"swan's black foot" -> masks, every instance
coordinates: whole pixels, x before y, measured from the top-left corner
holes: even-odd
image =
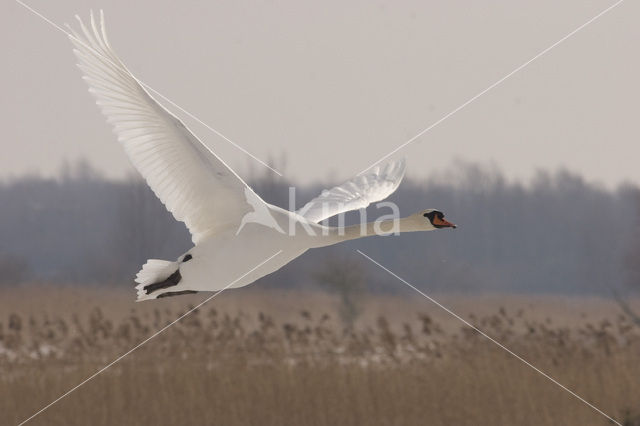
[[[163,281],[156,283],[150,284],[143,287],[146,293],[149,294],[157,290],[162,289],[168,288],[177,285],[181,280],[181,275],[178,269],[176,271]]]
[[[197,293],[197,291],[189,290],[183,290],[185,291],[166,292],[161,294],[156,297],[158,298],[162,298],[166,297],[177,296],[187,294],[193,294]]]

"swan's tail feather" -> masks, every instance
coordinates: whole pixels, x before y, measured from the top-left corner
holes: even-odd
[[[141,270],[137,273],[135,281],[139,284],[134,288],[137,290],[137,301],[150,300],[157,298],[161,292],[153,291],[161,288],[165,288],[173,285],[177,285],[181,278],[178,268],[178,262],[169,261],[154,259],[149,259],[143,266]]]

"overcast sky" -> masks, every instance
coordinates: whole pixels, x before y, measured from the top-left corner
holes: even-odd
[[[56,23],[72,22],[75,12],[87,16],[89,8],[104,9],[112,47],[138,77],[260,158],[287,155],[286,175],[300,184],[314,180],[339,181],[357,173],[611,5],[615,1],[417,1],[413,2],[383,1],[214,1],[204,2],[92,0],[52,2],[41,0],[24,0]],[[628,0],[399,152],[408,158],[409,175],[420,176],[443,169],[457,158],[498,164],[510,177],[525,179],[537,169],[565,167],[611,186],[627,179],[640,184],[638,131],[640,3]],[[108,177],[123,177],[132,167],[87,91],[65,36],[12,0],[0,2],[3,62],[0,68],[3,131],[0,179],[30,173],[57,174],[63,161],[85,157]],[[177,112],[197,135],[242,175],[247,172],[248,157],[199,124]]]

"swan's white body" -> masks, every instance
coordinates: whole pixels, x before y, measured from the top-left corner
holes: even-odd
[[[231,228],[215,234],[199,243],[189,251],[194,259],[182,264],[180,268],[184,284],[178,288],[200,291],[218,290],[230,285],[230,288],[241,287],[251,283],[262,277],[275,271],[301,255],[307,250],[324,242],[329,243],[329,240],[310,236],[297,224],[296,235],[292,236],[285,232],[257,223],[247,223],[236,236],[236,229]],[[272,216],[283,230],[288,229],[290,219],[296,222],[304,220],[274,206],[269,206]],[[253,269],[269,258],[271,259],[258,268]],[[311,224],[315,229],[320,230],[319,225]]]
[[[350,210],[359,209],[387,197],[396,190],[404,175],[404,161],[392,162],[323,193],[296,212],[290,212],[264,202],[240,177],[209,149],[176,117],[155,101],[118,58],[107,41],[102,13],[97,25],[92,13],[88,29],[79,18],[82,35],[75,32],[70,37],[86,81],[132,162],[155,193],[177,220],[183,221],[191,233],[194,247],[174,261],[149,260],[137,276],[138,301],[195,291],[215,291],[230,287],[241,287],[277,270],[310,248],[330,245],[345,240],[376,234],[370,223],[362,233],[359,226],[347,227],[344,235],[336,228],[326,227],[318,223],[327,218]],[[437,229],[424,213],[399,220],[399,232]]]

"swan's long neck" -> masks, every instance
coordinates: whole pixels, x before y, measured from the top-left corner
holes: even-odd
[[[321,236],[322,245],[331,245],[339,242],[379,235],[386,235],[396,233],[423,231],[430,230],[418,223],[413,216],[394,220],[384,220],[359,224],[342,227],[330,227],[324,228],[327,230],[325,235]]]

